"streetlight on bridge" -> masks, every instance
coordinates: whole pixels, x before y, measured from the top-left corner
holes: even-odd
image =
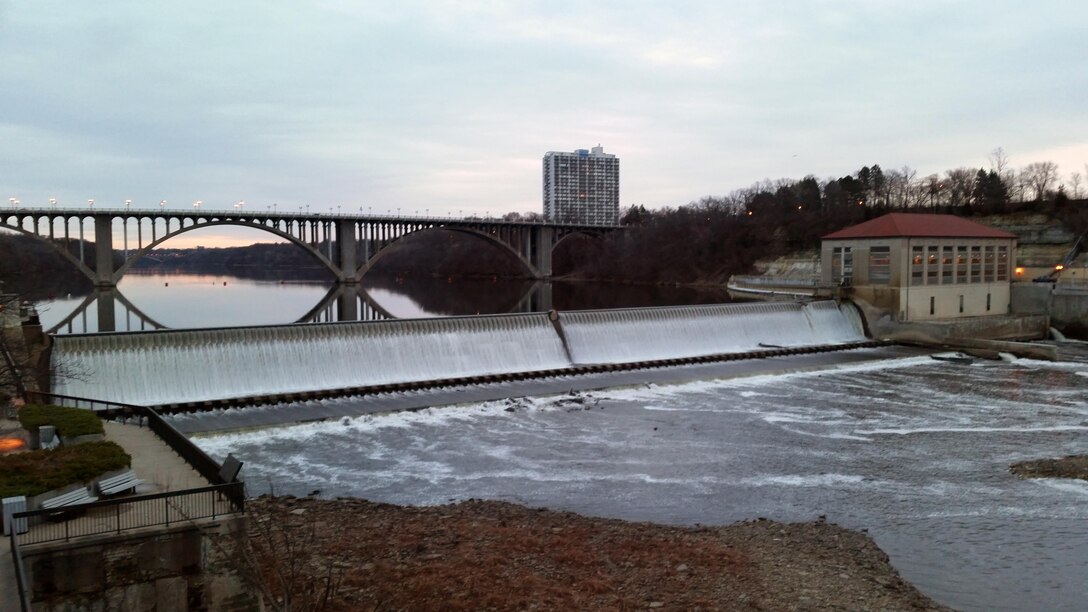
[[[126,211],[130,210],[130,208],[132,201],[131,199],[126,199],[125,202],[125,207]]]
[[[241,200],[234,204],[234,208],[240,211],[243,210],[244,206],[244,202],[245,201]]]
[[[13,210],[15,208],[17,200],[13,197],[12,197],[8,199]]]
[[[202,204],[202,201],[200,200],[198,200],[193,203],[194,209],[199,210]]]
[[[93,209],[94,203],[94,199],[92,198],[90,199],[88,199],[89,208],[92,209]]]
[[[160,200],[159,204],[160,208],[160,210],[163,210],[165,206],[166,202],[166,200]]]
[[[55,209],[57,201],[58,200],[54,197],[49,200],[52,209]]]

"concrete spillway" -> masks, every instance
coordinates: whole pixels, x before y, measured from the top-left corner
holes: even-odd
[[[853,306],[821,302],[807,304],[771,303],[563,312],[554,324],[546,314],[507,315],[368,322],[64,336],[55,337],[53,365],[76,375],[55,381],[54,390],[58,394],[148,405],[199,401],[558,369],[580,364],[625,363],[746,352],[768,345],[796,347],[847,343],[865,340],[860,318]]]
[[[806,304],[792,303],[749,303],[697,306],[565,312],[559,315],[573,361],[577,363],[609,363],[694,357],[704,355],[750,351],[763,346],[795,347],[853,342],[865,339],[860,317],[855,307],[826,301]]]
[[[56,393],[136,404],[154,404],[351,387],[449,377],[463,377],[564,367],[569,364],[563,346],[546,314],[537,314],[244,328],[56,337],[53,353],[53,363],[81,376],[57,381]]]

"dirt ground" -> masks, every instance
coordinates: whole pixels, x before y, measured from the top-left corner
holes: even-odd
[[[886,556],[867,535],[821,521],[792,525],[761,519],[722,527],[686,528],[594,518],[497,502],[474,500],[438,507],[403,507],[352,499],[329,500],[264,496],[250,501],[250,540],[274,600],[295,605],[313,604],[326,596],[331,610],[944,610],[899,577]]]
[[[1012,465],[1009,470],[1020,478],[1067,478],[1088,480],[1088,455],[1072,455],[1056,459],[1043,459],[1020,462]]]

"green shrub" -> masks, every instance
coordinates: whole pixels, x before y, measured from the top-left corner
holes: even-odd
[[[111,442],[93,442],[74,446],[62,447],[52,450],[43,450],[0,456],[0,498],[19,495],[33,496],[74,483],[89,481],[107,472],[126,468],[131,465],[131,458],[118,444]]]
[[[23,427],[29,430],[45,425],[52,425],[56,427],[58,434],[67,437],[73,437],[91,434],[100,434],[105,432],[101,421],[91,410],[49,405],[28,405],[19,411],[19,420]]]

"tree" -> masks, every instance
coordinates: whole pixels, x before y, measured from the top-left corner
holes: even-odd
[[[1045,162],[1033,162],[1024,168],[1024,178],[1026,183],[1033,191],[1035,201],[1042,201],[1045,197],[1050,185],[1056,180],[1058,167],[1054,162],[1047,161]]]
[[[991,165],[991,169],[1000,177],[1004,176],[1008,167],[1008,157],[1002,147],[997,147],[991,151],[989,158]]]
[[[1082,182],[1082,175],[1078,172],[1073,172],[1070,177],[1070,184],[1072,185],[1073,193],[1072,195],[1073,199],[1080,199],[1080,186]]]
[[[947,171],[946,178],[943,182],[947,193],[948,204],[950,209],[968,207],[973,190],[974,184],[975,174],[970,168],[959,168]]]

